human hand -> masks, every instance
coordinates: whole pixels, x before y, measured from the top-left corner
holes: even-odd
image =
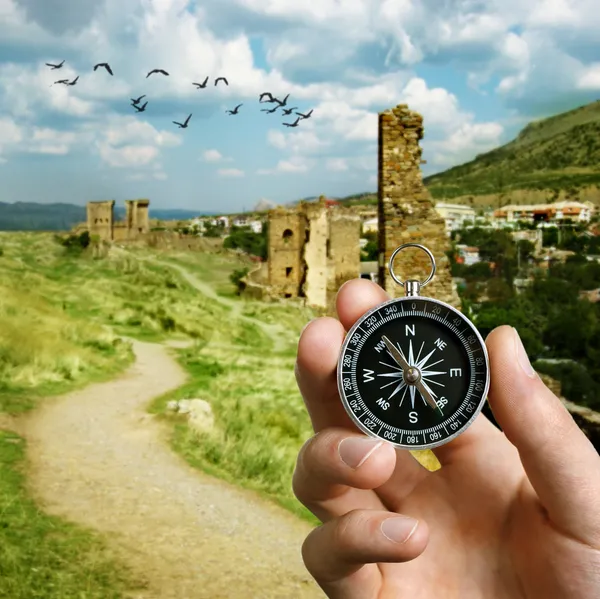
[[[295,375],[316,433],[300,450],[293,478],[294,495],[324,523],[309,534],[301,550],[306,567],[330,599],[598,599],[600,595],[600,457],[561,402],[532,370],[515,330],[507,325],[496,329],[486,338],[491,370],[489,401],[501,432],[482,413],[461,436],[433,450],[442,468],[430,473],[407,451],[365,436],[354,426],[341,403],[336,384],[337,360],[346,331],[368,310],[390,298],[382,289],[368,280],[350,280],[339,290],[337,304],[338,319],[318,318],[307,326],[300,337]]]

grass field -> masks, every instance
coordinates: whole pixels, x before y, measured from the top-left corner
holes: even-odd
[[[189,463],[211,474],[255,490],[314,523],[316,519],[292,496],[291,477],[299,448],[313,431],[296,385],[293,370],[298,336],[303,326],[315,315],[295,302],[266,304],[237,298],[228,274],[248,263],[242,256],[224,253],[159,253],[153,250],[116,250],[103,258],[67,253],[48,233],[0,234],[0,411],[14,415],[33,409],[41,399],[96,380],[112,378],[132,362],[130,343],[118,340],[120,335],[158,342],[176,338],[193,340],[193,345],[179,352],[178,357],[190,376],[187,385],[154,401],[148,409],[173,422],[172,445]],[[0,436],[0,501],[3,506],[4,559],[0,560],[0,587],[18,589],[6,597],[116,597],[123,586],[118,569],[106,565],[100,545],[86,533],[40,514],[22,491],[20,475],[24,441],[9,431]],[[182,416],[170,415],[164,410],[168,400],[176,398],[203,398],[211,404],[217,426],[212,434],[200,437],[189,428]],[[180,265],[217,291],[218,298],[209,297],[190,286],[176,270],[152,262],[156,259]],[[273,337],[260,323],[279,326],[284,345],[276,352]],[[55,590],[45,596],[35,585],[41,580],[51,580]],[[430,454],[420,454],[421,461],[435,467]],[[42,573],[39,578],[31,577],[34,570]],[[75,552],[80,559],[69,559]]]

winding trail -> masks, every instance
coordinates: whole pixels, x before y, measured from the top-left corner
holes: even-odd
[[[273,342],[273,351],[277,352],[287,348],[287,343],[285,338],[287,331],[279,325],[266,323],[258,319],[248,316],[242,314],[242,309],[245,302],[232,300],[228,298],[220,296],[210,284],[200,279],[182,266],[174,263],[162,261],[157,259],[145,258],[147,260],[155,264],[170,268],[177,271],[186,281],[191,286],[214,301],[230,308],[232,318],[238,318],[243,321],[249,322],[260,328]]]
[[[19,428],[28,440],[29,490],[43,510],[104,533],[110,546],[132,570],[135,577],[145,581],[145,588],[130,595],[139,599],[321,599],[325,596],[305,570],[301,556],[301,544],[312,527],[284,510],[263,500],[254,494],[202,474],[191,467],[169,448],[167,439],[170,427],[145,412],[146,405],[155,397],[184,384],[186,375],[165,346],[132,340],[136,361],[123,375],[113,381],[99,384],[47,401],[21,420]]]

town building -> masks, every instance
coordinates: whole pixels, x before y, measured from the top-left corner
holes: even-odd
[[[458,252],[457,263],[462,264],[469,266],[480,262],[479,248],[461,244],[456,246]]]
[[[555,224],[562,221],[577,222],[589,222],[591,218],[594,208],[593,204],[573,201],[565,201],[552,203],[531,205],[508,205],[494,211],[493,214],[493,220],[498,225],[513,225],[520,221],[545,224]]]
[[[452,231],[463,228],[463,227],[467,221],[474,222],[477,216],[474,208],[463,204],[454,204],[442,202],[439,202],[434,205],[436,211],[445,221],[446,232],[449,236]]]
[[[362,234],[373,233],[378,233],[378,217],[373,217],[375,218],[370,218],[363,221],[362,226]]]

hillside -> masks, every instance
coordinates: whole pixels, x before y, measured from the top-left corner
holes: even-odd
[[[8,203],[0,202],[0,230],[9,231],[62,231],[69,230],[74,226],[86,220],[86,206],[64,203],[43,204],[39,203],[25,202]],[[208,213],[179,209],[154,209],[150,205],[150,218],[162,220],[184,220]],[[123,219],[126,210],[121,206],[115,206],[115,219]]]
[[[575,198],[582,189],[600,186],[600,100],[564,113],[528,124],[513,141],[491,151],[477,156],[474,160],[425,178],[424,182],[435,199],[451,199],[463,196],[505,195],[516,190],[543,191],[548,198],[557,197],[559,192]]]

